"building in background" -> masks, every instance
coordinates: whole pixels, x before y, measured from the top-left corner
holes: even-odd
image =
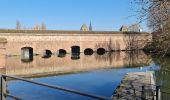
[[[128,31],[128,27],[124,25],[122,25],[120,29],[121,32],[127,32]]]

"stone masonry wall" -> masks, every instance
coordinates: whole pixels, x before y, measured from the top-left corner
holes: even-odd
[[[32,47],[35,54],[41,54],[43,50],[47,49],[52,51],[54,53],[59,49],[65,49],[69,54],[71,51],[71,46],[80,46],[80,52],[85,52],[83,51],[87,48],[90,48],[94,50],[95,51],[99,48],[103,48],[108,51],[110,50],[108,49],[117,50],[126,50],[127,48],[128,43],[133,40],[130,40],[129,34],[113,33],[101,34],[44,34],[46,33],[40,34],[42,33],[36,34],[32,34],[26,33],[28,34],[22,33],[0,33],[0,37],[6,38],[7,39],[7,43],[5,47],[7,49],[6,50],[5,54],[10,55],[20,55],[22,46],[23,47]],[[149,39],[149,34],[144,34],[140,33],[142,34],[131,34],[135,39],[136,40],[132,42],[136,43],[138,46],[141,50]]]

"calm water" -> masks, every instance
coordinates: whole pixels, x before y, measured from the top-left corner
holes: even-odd
[[[146,55],[142,51],[133,53],[119,52],[110,54],[100,55],[94,54],[91,56],[86,56],[83,54],[81,54],[80,59],[74,60],[71,59],[70,54],[63,58],[60,58],[54,55],[49,58],[44,59],[40,56],[36,56],[33,61],[29,62],[25,62],[21,61],[20,57],[6,57],[6,64],[5,62],[6,69],[1,73],[5,73],[8,75],[15,75],[27,77],[31,77],[34,76],[34,78],[28,78],[30,79],[39,82],[47,83],[53,85],[57,85],[85,92],[103,96],[110,97],[116,88],[119,84],[126,73],[131,72],[140,72],[151,71],[149,70],[155,71],[156,79],[157,84],[159,84],[165,87],[170,87],[170,72],[169,74],[170,69],[169,64],[170,66],[170,59],[166,58],[166,59],[151,58],[151,57]],[[44,87],[31,84],[20,81],[13,80],[8,82],[8,89],[11,94],[21,98],[25,100],[57,100],[55,99],[62,100],[89,100],[90,98],[85,97],[61,91],[51,89]],[[163,100],[168,100],[168,94],[163,93]],[[167,88],[163,88],[160,90],[165,91],[165,90],[170,92]],[[66,72],[68,74],[62,74]],[[10,100],[10,98],[7,99]]]

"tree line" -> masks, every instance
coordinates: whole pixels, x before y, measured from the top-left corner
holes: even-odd
[[[141,22],[142,21],[147,20],[147,26],[152,30],[152,34],[153,40],[151,43],[146,46],[145,50],[156,54],[165,56],[166,55],[170,55],[170,0],[133,0],[133,2],[137,5],[137,9],[136,11]]]
[[[40,24],[37,24],[30,28],[22,27],[20,21],[17,20],[16,23],[16,30],[46,30],[46,25],[44,23]]]

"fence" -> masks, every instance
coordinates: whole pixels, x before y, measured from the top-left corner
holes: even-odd
[[[96,95],[82,92],[80,91],[75,90],[62,87],[58,86],[51,85],[39,82],[36,82],[31,80],[18,77],[6,75],[0,75],[0,100],[6,100],[7,97],[14,98],[12,99],[18,100],[22,100],[21,98],[14,96],[8,93],[7,92],[7,78],[18,80],[26,82],[33,84],[42,86],[57,90],[59,90],[72,93],[83,96],[93,98],[91,99],[104,100],[120,100],[124,97],[130,97],[134,99],[132,100],[135,100],[139,98],[141,98],[138,100],[161,100],[161,93],[163,93],[170,94],[166,91],[162,91],[159,89],[163,88],[167,88],[165,87],[163,87],[150,84],[145,84],[141,86],[140,85],[141,91],[138,91],[134,89],[133,90],[132,88],[133,92],[132,94],[128,94],[128,93],[123,95],[115,94],[114,95],[112,98],[101,96]],[[147,98],[148,96],[149,98],[149,99]],[[148,87],[149,85],[149,89]],[[168,87],[167,89],[169,89]],[[139,95],[140,93],[140,97]]]
[[[29,83],[38,85],[54,89],[63,91],[72,93],[83,96],[89,97],[94,99],[103,100],[108,100],[112,99],[107,97],[101,96],[100,96],[92,94],[86,93],[79,91],[75,90],[62,87],[58,86],[55,86],[43,83],[33,81],[26,79],[13,76],[3,75],[0,76],[1,89],[0,87],[1,96],[0,100],[6,100],[6,97],[8,97],[12,98],[16,100],[22,100],[21,98],[13,96],[8,93],[7,92],[7,81],[6,79],[8,78],[22,81],[27,82]]]
[[[170,88],[159,86],[161,85],[149,84],[144,84],[140,85],[140,83],[136,83],[136,82],[134,83],[139,84],[139,86],[135,86],[135,88],[129,88],[129,90],[127,91],[122,91],[124,92],[118,91],[120,92],[116,91],[114,92],[112,96],[112,100],[169,100],[169,98],[167,99],[162,99],[162,94],[169,94],[170,96],[170,92],[166,91],[163,91],[163,88],[165,88],[169,90],[170,90]],[[117,88],[121,88],[120,86]],[[122,88],[123,90],[123,87]]]

